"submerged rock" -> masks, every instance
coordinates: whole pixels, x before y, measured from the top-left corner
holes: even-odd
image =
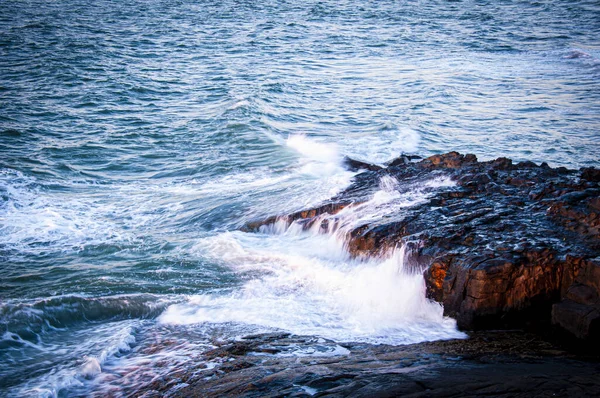
[[[368,201],[380,188],[382,179],[393,177],[397,182],[395,189],[401,191],[407,186],[429,186],[434,179],[450,178],[456,185],[440,187],[422,201],[380,219],[363,223],[346,232],[348,251],[355,257],[385,256],[392,249],[408,242],[415,242],[408,251],[410,261],[424,267],[428,297],[443,304],[445,314],[454,317],[461,329],[485,329],[517,326],[551,320],[580,339],[600,337],[600,170],[588,168],[577,171],[525,162],[515,164],[507,157],[479,163],[475,155],[451,152],[418,160],[404,156],[392,161],[384,168],[362,164],[355,167],[364,170],[347,189],[317,208],[248,224],[245,230],[258,230],[261,226],[279,221],[286,223],[296,222],[308,228],[319,221],[325,231],[335,218],[323,215],[333,215],[344,208]]]

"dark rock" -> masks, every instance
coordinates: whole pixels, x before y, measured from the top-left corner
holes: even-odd
[[[348,170],[353,171],[365,170],[376,171],[380,170],[383,168],[380,166],[371,164],[353,159],[348,157],[344,157],[343,162],[344,165]]]
[[[600,331],[600,312],[593,307],[586,305],[580,304],[569,299],[566,299],[554,305],[552,311],[552,319],[553,323],[560,325],[577,337],[583,339],[592,336],[596,337]]]
[[[398,157],[387,163],[387,167],[392,167],[403,166],[408,164],[412,162],[413,160],[422,159],[420,156],[412,155],[402,155]]]
[[[579,271],[574,280],[574,282],[568,289],[562,301],[553,305],[552,312],[552,322],[564,328],[580,339],[597,340],[600,336],[600,263],[594,260],[589,260],[582,263]]]
[[[343,201],[336,203],[328,203],[313,209],[301,211],[287,215],[281,216],[273,216],[263,220],[259,220],[252,222],[246,224],[241,230],[247,232],[253,232],[258,231],[260,227],[273,224],[278,221],[282,221],[290,224],[295,221],[299,221],[307,228],[311,227],[315,221],[317,221],[318,217],[325,214],[329,215],[333,215],[337,213],[347,206],[355,203],[348,201]]]
[[[583,168],[581,171],[581,178],[588,181],[596,182],[600,182],[600,169],[592,168]]]

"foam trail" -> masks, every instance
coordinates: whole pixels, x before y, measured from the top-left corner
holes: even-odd
[[[363,203],[347,206],[335,215],[323,214],[316,219],[308,231],[313,234],[319,234],[326,233],[335,237],[339,242],[345,242],[347,234],[353,229],[361,225],[377,221],[394,214],[401,214],[403,209],[426,201],[436,190],[453,187],[457,184],[448,177],[439,177],[426,181],[421,185],[409,187],[402,191],[397,180],[388,174],[380,177],[379,191],[375,192],[369,200]],[[288,224],[284,218],[280,218],[273,224],[261,226],[260,231],[267,234],[280,234],[295,235],[304,233],[305,227],[297,222]],[[323,229],[324,224],[327,228]]]
[[[287,140],[287,145],[297,151],[304,156],[311,159],[322,162],[330,162],[338,160],[341,161],[341,158],[335,145],[331,144],[320,143],[303,135],[292,135]]]
[[[249,281],[240,291],[227,295],[202,295],[190,297],[188,302],[171,306],[158,318],[161,322],[171,324],[193,324],[207,322],[232,322],[258,325],[287,330],[297,334],[316,335],[340,341],[360,341],[395,344],[410,343],[426,340],[462,337],[456,330],[454,321],[443,317],[441,306],[426,299],[424,280],[422,274],[412,272],[404,267],[404,251],[401,247],[387,260],[362,263],[349,261],[340,263],[298,254],[268,256],[264,251],[248,251],[242,265],[268,262],[271,266],[268,274],[262,278]]]

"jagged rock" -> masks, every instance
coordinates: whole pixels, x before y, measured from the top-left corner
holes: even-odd
[[[404,165],[411,163],[413,160],[422,159],[422,157],[415,155],[405,155],[403,154],[397,158],[387,163],[387,167],[401,166]]]
[[[344,166],[349,170],[351,171],[368,170],[373,171],[377,171],[382,169],[382,167],[377,165],[371,164],[353,159],[348,157],[344,157],[343,162]]]
[[[341,201],[336,203],[331,202],[310,210],[305,210],[283,216],[273,216],[263,220],[248,223],[240,229],[246,232],[257,231],[262,226],[273,224],[278,221],[283,221],[289,224],[295,221],[299,221],[307,228],[313,225],[318,216],[325,214],[333,215],[337,213],[347,206],[353,203],[352,201]]]
[[[281,217],[275,217],[246,225],[246,230],[257,230],[260,226],[280,220],[290,223],[294,221],[310,226],[316,222],[329,223],[329,219],[318,215],[335,213],[349,205],[367,201],[379,188],[382,176],[391,176],[398,180],[400,190],[410,186],[422,186],[434,178],[450,177],[457,186],[440,189],[425,203],[418,203],[386,218],[358,226],[347,233],[348,250],[355,257],[381,256],[402,242],[421,241],[418,249],[410,251],[411,260],[429,268],[425,273],[428,296],[444,304],[445,313],[456,318],[462,329],[480,329],[522,325],[526,323],[551,319],[580,338],[597,338],[598,332],[595,304],[575,299],[577,290],[573,283],[586,286],[600,295],[600,271],[594,259],[600,255],[600,170],[589,168],[576,171],[528,162],[514,163],[506,157],[480,163],[475,155],[450,152],[414,162],[410,158],[400,157],[383,168],[372,168],[356,176],[352,185],[320,207]]]

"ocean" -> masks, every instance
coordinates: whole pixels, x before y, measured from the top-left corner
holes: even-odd
[[[382,179],[379,191],[360,209],[343,212],[341,224],[327,233],[277,225],[252,233],[239,230],[248,222],[316,206],[347,187],[356,173],[343,168],[344,156],[381,165],[404,153],[425,156],[454,150],[488,160],[501,156],[572,168],[600,166],[600,4],[596,1],[440,1],[186,1],[35,0],[0,3],[0,397],[127,396],[193,362],[202,362],[202,353],[218,343],[261,332],[282,331],[344,343],[401,344],[466,337],[438,304],[426,299],[422,274],[405,267],[402,246],[384,258],[352,259],[345,247],[344,232],[353,226],[376,220],[428,199],[432,192],[453,186],[451,179],[433,179],[424,186],[397,190],[397,181]],[[343,346],[301,346],[285,355],[345,355]]]

